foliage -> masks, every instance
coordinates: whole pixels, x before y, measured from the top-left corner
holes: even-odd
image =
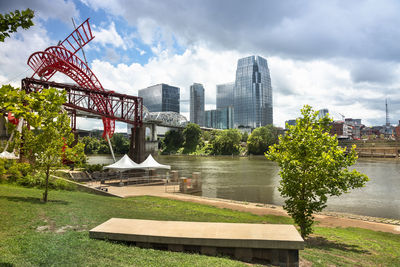
[[[30,161],[37,168],[44,170],[46,175],[45,191],[43,195],[43,201],[47,201],[49,177],[51,168],[61,165],[61,161],[64,155],[67,160],[74,160],[76,164],[85,159],[83,152],[83,146],[79,144],[73,147],[69,147],[73,141],[74,137],[71,131],[69,118],[66,112],[62,109],[62,105],[66,100],[66,94],[53,88],[45,89],[27,94],[23,91],[14,88],[9,85],[5,85],[0,88],[0,104],[2,113],[10,112],[17,118],[24,118],[32,128],[30,131],[27,127],[23,127],[23,143],[22,152]],[[18,134],[15,140],[20,140]],[[17,177],[19,172],[14,172]]]
[[[103,164],[86,164],[84,168],[84,171],[86,171],[90,173],[92,173],[96,171],[103,171],[103,167],[106,165]]]
[[[162,142],[162,149],[163,154],[168,154],[175,153],[182,147],[184,140],[182,132],[178,130],[177,131],[173,130],[172,130],[165,132],[165,136]]]
[[[317,120],[318,112],[313,111],[311,107],[306,105],[301,111],[302,117],[296,120],[296,126],[289,126],[289,129],[285,136],[279,138],[279,144],[272,145],[266,156],[269,159],[277,162],[281,169],[280,174],[281,178],[280,185],[278,189],[285,200],[284,208],[299,226],[302,237],[307,237],[312,231],[312,226],[314,222],[313,213],[322,211],[326,206],[328,196],[338,196],[349,191],[351,189],[364,186],[368,179],[366,175],[362,174],[355,170],[350,171],[346,168],[356,163],[357,157],[354,145],[346,155],[346,148],[339,147],[336,136],[330,136],[329,133],[331,119],[327,116]]]
[[[248,136],[248,132],[245,131],[242,135],[241,142],[247,142],[248,138],[249,134]]]
[[[28,8],[28,9],[22,11],[16,10],[7,14],[0,14],[0,42],[4,42],[4,41],[6,37],[10,37],[10,34],[16,32],[18,27],[22,27],[23,29],[27,29],[32,26],[34,25],[32,21],[35,12]]]
[[[38,188],[42,189],[46,187],[46,175],[42,172],[37,172],[33,174],[28,174],[19,178],[16,181],[17,184],[26,187]],[[63,180],[50,177],[49,181],[48,182],[48,186],[50,189],[63,190],[75,190],[76,186],[73,184]]]
[[[218,155],[230,155],[234,154],[235,155],[239,154],[240,150],[240,145],[241,137],[242,137],[240,133],[237,129],[227,129],[225,130],[219,131],[215,133],[214,137],[210,141],[211,146],[210,150],[211,154]]]
[[[259,155],[261,155],[268,151],[268,148],[272,145],[278,143],[279,133],[277,128],[272,125],[267,125],[254,129],[253,131],[248,138],[247,142],[248,148],[248,152],[252,154]]]
[[[93,137],[87,136],[80,139],[84,146],[84,150],[85,154],[111,154],[108,143],[104,138],[98,137]],[[114,150],[115,154],[127,154],[129,151],[130,140],[121,133],[115,133],[110,140]]]
[[[200,128],[198,124],[192,123],[187,124],[187,125],[183,131],[184,142],[183,145],[184,149],[182,153],[187,154],[194,152],[200,142],[201,133],[202,133]]]

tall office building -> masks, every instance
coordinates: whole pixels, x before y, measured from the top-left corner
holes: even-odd
[[[235,84],[233,81],[232,83],[218,84],[216,90],[217,88],[216,101],[216,107],[217,109],[221,108],[225,108],[231,106],[233,107],[234,103],[234,90]]]
[[[190,122],[195,123],[201,126],[205,126],[205,100],[204,102],[205,96],[205,91],[203,85],[198,83],[194,83],[194,84],[190,86]]]
[[[268,67],[267,60],[259,56],[251,56],[238,60],[234,93],[234,124],[236,129],[240,126],[254,128],[273,123],[272,90],[270,75]]]
[[[179,113],[180,111],[180,88],[176,87],[165,84],[157,84],[138,91],[138,96],[143,98],[143,103],[147,108],[151,112],[158,112],[171,111]]]

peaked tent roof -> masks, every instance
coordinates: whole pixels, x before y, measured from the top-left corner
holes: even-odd
[[[164,165],[159,163],[153,158],[151,154],[146,158],[146,160],[141,163],[137,168],[150,169],[166,169],[170,170],[171,168],[171,166],[169,165]]]
[[[18,155],[17,157],[12,151],[12,153],[5,151],[4,151],[0,153],[0,158],[9,159],[19,159]]]
[[[138,169],[139,165],[130,159],[129,156],[125,154],[121,159],[114,163],[110,165],[102,167],[105,169],[114,169],[124,171],[122,170]]]

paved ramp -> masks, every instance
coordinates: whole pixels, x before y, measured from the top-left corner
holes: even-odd
[[[193,251],[208,255],[227,254],[242,260],[249,261],[256,259],[262,260],[272,264],[280,264],[292,266],[298,266],[298,249],[304,249],[304,242],[299,234],[293,225],[263,224],[221,223],[195,222],[145,220],[112,218],[104,223],[92,229],[89,233],[91,238],[133,242],[137,245],[143,247],[168,249],[174,251]]]

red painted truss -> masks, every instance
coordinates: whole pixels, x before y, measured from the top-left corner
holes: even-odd
[[[106,92],[98,79],[88,66],[76,54],[79,50],[94,38],[89,23],[89,18],[77,28],[62,42],[56,46],[51,46],[43,51],[33,53],[29,58],[27,63],[34,71],[32,78],[36,76],[42,81],[48,81],[55,73],[60,72],[68,76],[81,87],[86,88],[90,91],[99,92]],[[104,127],[103,137],[107,136],[112,137],[115,129],[115,122],[113,104],[108,95],[98,94],[91,94],[90,99],[93,110],[98,114],[105,114],[102,118]]]

